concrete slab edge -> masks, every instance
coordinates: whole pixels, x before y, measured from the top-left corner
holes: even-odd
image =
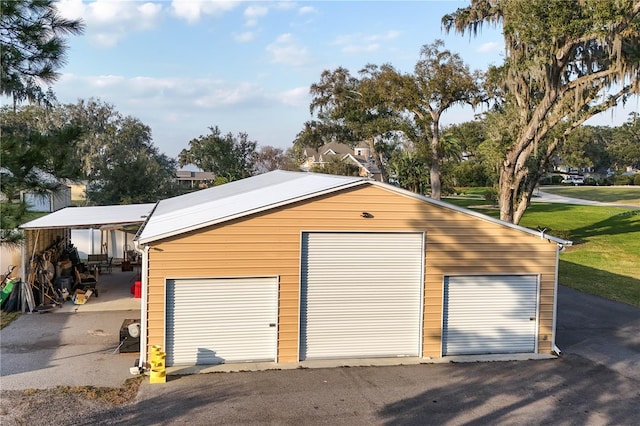
[[[456,363],[495,362],[541,360],[556,359],[557,356],[550,354],[501,354],[499,355],[477,355],[449,356],[441,358],[419,358],[415,357],[389,358],[343,359],[314,360],[291,363],[258,362],[254,363],[234,363],[211,365],[179,366],[167,367],[166,374],[175,376],[182,375],[241,372],[275,370],[309,369],[324,368],[357,367],[389,366]]]

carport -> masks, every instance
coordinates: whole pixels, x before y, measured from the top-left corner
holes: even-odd
[[[100,243],[100,252],[107,254],[107,257],[113,259],[109,273],[97,277],[98,285],[107,287],[109,291],[103,293],[101,298],[95,298],[86,305],[74,305],[68,302],[58,311],[81,310],[93,311],[121,309],[125,310],[140,309],[140,301],[131,297],[128,286],[133,282],[136,271],[120,270],[120,264],[127,255],[121,256],[118,248],[114,242],[110,248],[108,234],[118,230],[124,231],[125,245],[127,237],[131,242],[135,233],[154,207],[154,204],[137,204],[131,205],[79,207],[68,207],[26,223],[19,227],[25,231],[25,242],[22,247],[21,276],[27,284],[34,279],[30,266],[35,257],[46,253],[51,269],[50,273],[55,277],[61,274],[61,259],[55,254],[72,247],[72,230],[97,229],[108,236]],[[124,303],[117,303],[117,299],[124,299]],[[28,305],[25,300],[23,306]]]

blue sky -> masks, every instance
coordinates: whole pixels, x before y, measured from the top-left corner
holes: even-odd
[[[283,1],[172,1],[60,0],[57,7],[65,17],[84,19],[86,27],[84,35],[69,39],[68,62],[61,71],[62,77],[52,86],[60,102],[66,103],[93,97],[112,104],[122,113],[136,117],[151,127],[154,143],[163,152],[174,158],[194,138],[209,132],[208,127],[217,125],[225,133],[245,132],[260,145],[271,145],[285,149],[289,147],[305,121],[309,120],[309,86],[318,81],[322,71],[342,66],[355,73],[365,65],[389,63],[401,71],[411,72],[423,45],[440,38],[445,41],[445,47],[460,54],[473,70],[501,63],[502,39],[499,29],[486,26],[476,38],[442,33],[440,22],[442,16],[466,5],[465,1]],[[635,99],[623,110],[606,112],[591,120],[591,124],[618,125],[627,120],[628,113],[639,108]],[[472,119],[474,112],[468,108],[457,108],[444,114],[444,125]]]

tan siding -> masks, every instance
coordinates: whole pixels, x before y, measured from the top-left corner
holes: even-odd
[[[441,347],[443,274],[541,273],[541,294],[539,347],[542,353],[550,350],[556,253],[556,245],[541,238],[376,187],[366,186],[337,193],[284,207],[151,244],[149,278],[149,344],[164,345],[164,283],[167,278],[248,276],[280,276],[278,358],[280,362],[293,362],[298,360],[300,238],[303,231],[426,231],[425,286],[423,330],[423,356],[440,357]],[[367,220],[360,216],[365,210],[375,217]]]

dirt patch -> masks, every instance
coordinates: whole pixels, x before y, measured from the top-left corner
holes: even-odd
[[[114,407],[125,406],[134,402],[138,393],[139,387],[143,380],[143,375],[126,380],[122,387],[113,388],[105,387],[81,386],[74,387],[66,386],[60,386],[50,389],[31,389],[20,391],[0,391],[0,422],[3,426],[16,425],[41,425],[62,424],[66,425],[83,424],[84,418],[91,417],[101,412],[112,411]]]

